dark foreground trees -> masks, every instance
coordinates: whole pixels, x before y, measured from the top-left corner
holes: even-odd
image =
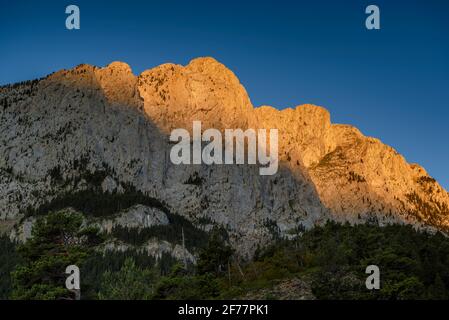
[[[51,213],[44,217],[39,218],[32,230],[32,238],[25,243],[18,246],[17,250],[24,262],[12,272],[13,288],[11,298],[16,299],[72,299],[74,294],[65,288],[65,280],[67,276],[64,272],[67,266],[72,265],[80,266],[89,254],[91,246],[96,244],[98,240],[96,230],[82,228],[83,216],[72,212],[61,211]]]
[[[284,240],[277,238],[276,242],[259,250],[250,261],[240,261],[228,245],[225,233],[217,229],[209,234],[209,239],[197,256],[197,265],[185,265],[185,261],[177,261],[171,257],[154,258],[141,251],[105,252],[90,249],[101,241],[94,230],[82,229],[82,215],[60,211],[40,218],[33,229],[33,237],[26,243],[18,246],[19,257],[13,249],[14,245],[5,238],[1,239],[0,261],[7,262],[0,265],[0,275],[6,278],[15,263],[15,269],[12,273],[13,292],[9,281],[3,281],[0,292],[2,296],[18,299],[51,299],[72,298],[72,294],[64,286],[66,266],[72,264],[81,266],[82,299],[230,299],[251,296],[251,292],[267,292],[267,298],[276,299],[280,297],[274,287],[279,288],[279,283],[307,283],[311,294],[319,299],[449,299],[449,238],[439,233],[433,234],[417,231],[409,226],[394,225],[383,227],[372,225],[345,225],[332,223],[304,232],[296,240]],[[369,290],[365,287],[366,267],[373,264],[380,268],[381,290]]]

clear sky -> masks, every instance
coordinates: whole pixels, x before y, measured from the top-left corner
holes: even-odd
[[[281,1],[245,0],[119,1],[10,1],[0,0],[0,84],[8,83],[40,77],[57,70],[85,63],[103,66],[115,60],[125,61],[132,67],[135,74],[165,62],[185,64],[193,58],[200,56],[212,56],[233,70],[246,88],[254,105],[271,105],[280,109],[306,103],[321,105],[330,110],[333,122],[356,125],[364,134],[379,138],[403,154],[409,162],[418,162],[448,190],[449,184],[449,147],[449,0],[373,0],[367,1],[347,0]],[[379,5],[381,13],[381,30],[369,31],[365,28],[365,7],[370,4]],[[81,30],[70,31],[65,28],[65,7],[70,4],[77,4],[81,12]]]

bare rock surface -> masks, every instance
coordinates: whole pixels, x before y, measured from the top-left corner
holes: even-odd
[[[393,149],[377,139],[365,136],[357,129],[351,126],[332,123],[329,112],[324,108],[312,105],[304,105],[280,111],[268,106],[254,108],[244,88],[232,71],[212,58],[197,58],[186,65],[166,64],[150,69],[136,76],[126,63],[114,62],[103,68],[83,64],[70,70],[61,70],[43,79],[0,88],[0,217],[3,229],[20,220],[30,208],[36,208],[59,197],[96,186],[106,193],[124,194],[131,188],[160,201],[171,213],[181,215],[197,226],[202,218],[225,227],[234,246],[243,254],[251,254],[257,245],[270,242],[274,228],[283,236],[300,227],[310,228],[329,219],[359,223],[374,220],[381,224],[393,222],[406,223],[442,230],[449,228],[449,195],[421,166],[409,163]],[[202,129],[213,128],[221,130],[228,128],[278,129],[280,166],[278,173],[272,176],[260,176],[257,165],[173,165],[169,158],[171,144],[168,137],[172,129],[184,128],[191,132],[193,120],[202,120]],[[133,208],[107,223],[137,226],[167,222],[160,211]]]
[[[103,219],[97,224],[101,231],[105,231],[108,233],[110,233],[114,227],[119,227],[131,229],[140,229],[147,228],[158,225],[169,225],[169,220],[166,214],[159,209],[141,205],[136,205],[132,207],[119,213],[116,217],[107,219]]]

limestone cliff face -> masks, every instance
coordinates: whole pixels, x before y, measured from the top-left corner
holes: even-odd
[[[186,67],[172,64],[165,64],[142,73],[138,78],[138,89],[143,100],[145,113],[165,132],[169,132],[175,128],[191,128],[194,120],[202,121],[204,127],[221,129],[228,128],[246,128],[253,108],[246,91],[232,72],[223,65],[211,58],[200,58],[191,61]]]
[[[446,230],[449,226],[449,194],[417,164],[408,164],[405,159],[392,148],[384,144],[380,140],[365,136],[357,129],[351,126],[331,123],[329,113],[323,108],[303,104],[294,110],[288,109],[281,111],[267,107],[255,109],[257,116],[256,123],[263,127],[278,127],[281,135],[280,153],[292,168],[299,161],[310,176],[324,206],[329,209],[333,219],[341,221],[360,222],[375,220],[381,224],[393,222],[405,222],[435,227]]]
[[[376,139],[363,136],[356,128],[331,123],[328,111],[321,107],[306,105],[280,111],[268,106],[254,108],[244,88],[232,72],[212,58],[197,58],[186,66],[167,64],[148,70],[136,77],[125,63],[115,62],[104,68],[82,65],[70,70],[59,71],[44,79],[0,88],[0,216],[5,226],[21,219],[29,208],[35,208],[62,195],[88,189],[90,184],[97,183],[103,192],[125,193],[130,186],[163,203],[171,213],[181,215],[197,226],[207,229],[216,224],[225,226],[235,247],[243,253],[251,253],[257,244],[269,241],[274,228],[286,237],[299,227],[309,228],[330,218],[355,222],[376,220],[380,223],[394,221],[445,229],[449,227],[449,194],[419,166],[409,164],[395,150]],[[194,120],[202,120],[202,128],[278,129],[280,165],[278,173],[272,176],[260,176],[257,165],[173,165],[169,159],[170,145],[168,136],[173,128],[185,128],[190,131]]]

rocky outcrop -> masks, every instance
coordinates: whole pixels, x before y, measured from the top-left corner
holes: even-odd
[[[83,64],[71,70],[58,71],[44,79],[0,88],[0,217],[4,222],[21,219],[29,210],[65,195],[95,187],[103,193],[126,194],[127,190],[136,190],[164,204],[166,210],[184,217],[199,227],[204,220],[225,227],[234,246],[243,254],[251,254],[257,245],[271,241],[274,232],[289,236],[304,227],[309,228],[330,218],[355,222],[375,221],[379,223],[400,222],[446,230],[449,226],[449,194],[418,165],[410,164],[392,148],[373,138],[366,137],[352,126],[332,124],[327,110],[311,104],[280,110],[267,106],[254,108],[243,86],[231,71],[212,58],[198,58],[186,65],[164,64],[135,76],[128,65],[116,61],[103,69]],[[259,176],[258,165],[173,165],[169,159],[171,145],[168,136],[173,128],[184,128],[191,132],[193,120],[201,120],[203,130],[233,128],[278,129],[280,165],[278,173],[272,176]],[[109,222],[138,225],[147,223],[143,215],[127,213]],[[161,215],[153,218],[163,223],[164,219]]]
[[[280,153],[289,168],[294,168],[295,164],[308,173],[324,206],[329,209],[332,218],[339,221],[362,222],[369,220],[375,220],[380,223],[413,223],[420,226],[430,226],[446,230],[449,226],[449,195],[420,165],[407,163],[403,156],[377,139],[365,136],[356,128],[348,125],[332,124],[328,111],[320,107],[309,105],[305,105],[281,111],[268,107],[254,109],[257,115],[256,122],[259,126],[280,128]]]
[[[140,246],[136,247],[122,242],[114,241],[110,241],[102,245],[99,249],[104,252],[111,251],[125,252],[131,250],[146,254],[156,258],[156,260],[160,260],[162,258],[163,254],[167,254],[180,261],[195,264],[197,260],[188,250],[177,244],[173,244],[166,241],[160,241],[155,239],[150,241]]]
[[[136,205],[128,209],[118,213],[116,217],[106,219],[102,219],[94,225],[99,227],[100,231],[111,233],[112,229],[118,226],[123,228],[134,229],[138,229],[149,228],[153,226],[160,225],[164,225],[164,226],[169,224],[169,220],[166,214],[160,210],[156,208],[149,207],[141,205]]]

